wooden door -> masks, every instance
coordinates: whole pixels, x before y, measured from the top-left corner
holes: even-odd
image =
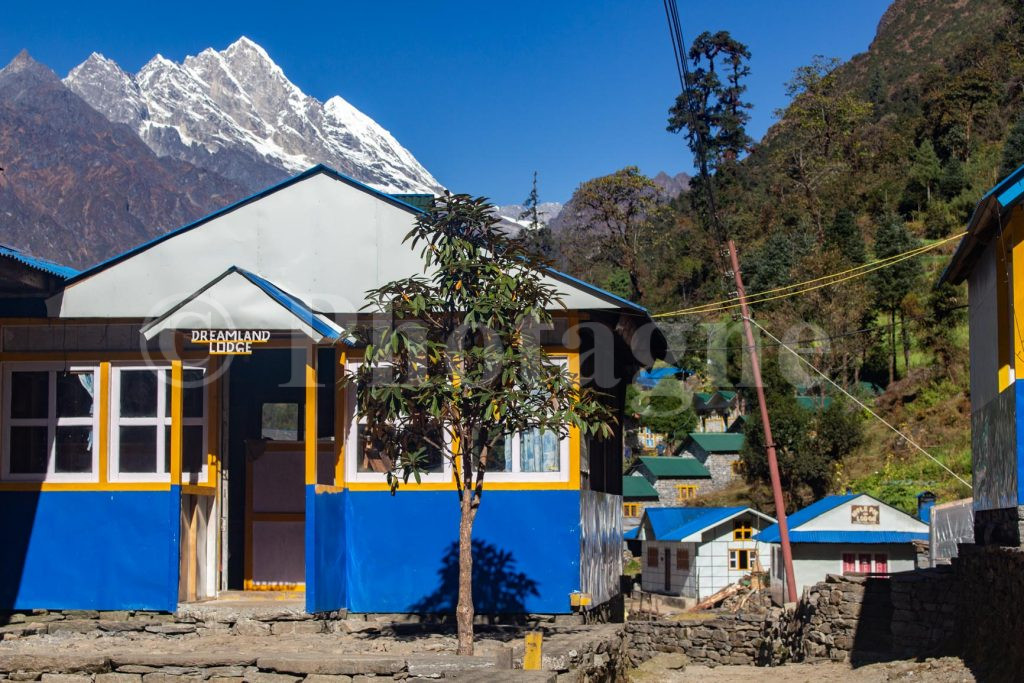
[[[671,550],[667,546],[664,550],[664,582],[665,584],[664,588],[665,592],[672,592],[671,579]]]

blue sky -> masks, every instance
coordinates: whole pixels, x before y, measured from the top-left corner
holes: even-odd
[[[6,4],[0,27],[0,60],[6,64],[22,47],[62,76],[96,50],[132,72],[157,53],[178,61],[209,46],[221,49],[243,34],[261,44],[299,87],[322,101],[337,93],[388,128],[440,181],[454,191],[486,195],[499,203],[519,202],[527,195],[533,171],[539,171],[541,200],[565,201],[580,182],[634,163],[646,173],[690,171],[693,163],[681,137],[665,132],[666,113],[679,89],[662,3],[655,0],[551,0],[412,2],[226,2],[140,3],[22,2]],[[750,132],[759,138],[774,120],[773,111],[785,104],[784,84],[794,69],[818,54],[847,58],[866,49],[889,0],[717,0],[679,0],[686,40],[705,30],[729,30],[753,52],[748,98],[755,106]]]

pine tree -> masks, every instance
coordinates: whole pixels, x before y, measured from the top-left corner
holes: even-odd
[[[553,260],[556,252],[553,236],[549,227],[541,221],[539,213],[538,173],[534,171],[531,190],[523,205],[523,209],[518,216],[518,220],[529,220],[525,242],[525,246],[530,252],[544,260]]]
[[[1001,163],[999,174],[1000,179],[1006,178],[1015,170],[1022,165],[1024,165],[1024,115],[1021,115],[1014,124],[1010,130],[1009,135],[1003,147]]]
[[[968,186],[968,182],[963,164],[956,156],[951,156],[944,166],[939,181],[938,189],[945,200],[950,200],[956,197]]]
[[[534,171],[531,191],[523,204],[523,209],[517,218],[521,220],[529,219],[530,223],[530,229],[535,232],[539,229],[540,225],[538,210],[538,196],[537,171]]]
[[[889,330],[890,351],[889,364],[889,380],[890,384],[895,380],[897,347],[896,340],[897,314],[903,323],[902,304],[907,295],[915,288],[922,273],[921,265],[918,259],[910,258],[877,270],[871,276],[875,292],[875,302],[878,307],[889,314],[890,325]],[[881,220],[876,231],[874,249],[876,257],[880,259],[903,253],[917,246],[916,241],[909,232],[904,222],[897,215],[890,215]],[[905,366],[909,366],[909,337],[903,324],[903,350]]]
[[[854,264],[863,264],[866,260],[866,249],[863,237],[857,224],[853,213],[845,208],[837,212],[833,222],[826,230],[826,244],[838,250],[846,260]]]
[[[915,151],[910,176],[911,181],[916,183],[925,190],[926,204],[930,204],[932,199],[932,191],[942,175],[942,166],[939,158],[930,139],[925,138]]]

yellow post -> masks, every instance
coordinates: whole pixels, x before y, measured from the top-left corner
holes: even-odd
[[[182,476],[182,455],[183,381],[183,368],[181,360],[173,360],[171,364],[171,381],[170,394],[171,406],[170,463],[170,476],[172,485],[180,485]]]
[[[304,435],[305,447],[305,481],[307,485],[317,483],[317,461],[318,451],[317,437],[318,433],[317,424],[317,383],[316,360],[316,349],[315,345],[309,345],[306,352],[305,407],[305,431]]]
[[[109,423],[111,363],[106,361],[100,363],[100,384],[98,410],[99,418],[99,433],[98,437],[99,455],[99,468],[98,479],[101,484],[107,483],[109,479],[109,447],[110,427]]]
[[[523,670],[540,670],[542,667],[542,639],[543,635],[541,631],[528,631],[525,636],[525,650],[523,664]]]

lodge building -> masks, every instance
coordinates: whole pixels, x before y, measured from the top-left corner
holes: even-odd
[[[419,255],[402,242],[421,210],[401,196],[387,195],[320,166],[80,273],[10,250],[0,251],[0,369],[2,376],[0,474],[0,609],[176,609],[180,602],[211,599],[232,590],[304,590],[307,612],[434,612],[454,609],[458,513],[453,475],[445,462],[391,495],[379,458],[361,444],[352,388],[339,380],[362,356],[351,332],[361,320],[367,290],[423,270]],[[488,473],[474,532],[477,553],[475,599],[482,612],[566,613],[573,593],[589,594],[594,607],[618,595],[621,570],[622,415],[626,384],[639,368],[664,354],[664,342],[643,308],[551,269],[544,277],[559,288],[565,307],[541,341],[586,384],[597,372],[616,381],[600,388],[620,420],[611,439],[532,433],[512,434],[501,470]]]

